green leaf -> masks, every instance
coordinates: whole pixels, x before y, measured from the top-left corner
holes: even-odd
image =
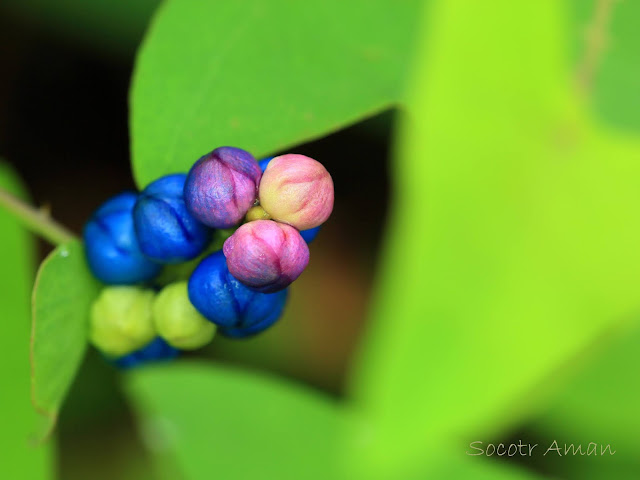
[[[43,445],[36,448],[30,445],[30,436],[36,427],[37,417],[29,403],[29,328],[30,320],[29,303],[34,265],[33,256],[35,248],[33,239],[11,215],[0,209],[0,263],[2,270],[0,277],[0,295],[2,299],[2,322],[0,322],[0,350],[2,354],[0,365],[0,381],[2,385],[2,407],[0,411],[0,423],[2,430],[0,437],[0,452],[2,452],[2,472],[4,477],[38,479],[52,478],[52,464],[51,445]],[[24,190],[15,175],[6,164],[0,162],[0,188],[24,198]]]
[[[42,435],[46,436],[55,425],[57,415],[66,394],[81,364],[87,345],[89,308],[99,291],[100,285],[91,274],[86,265],[82,245],[77,241],[57,247],[42,263],[38,272],[33,293],[33,317],[31,355],[32,365],[32,400],[37,411],[47,419]]]
[[[140,187],[164,174],[186,171],[200,157],[218,146],[231,145],[249,150],[258,157],[325,134],[389,107],[400,100],[411,50],[419,0],[347,1],[329,0],[312,4],[287,0],[251,0],[243,2],[184,0],[169,0],[159,10],[146,37],[136,63],[131,95],[131,128],[134,177]]]
[[[609,330],[617,328],[640,307],[637,285],[640,280],[640,188],[640,145],[637,140],[595,128],[575,89],[564,45],[567,30],[561,2],[448,2],[441,0],[433,6],[421,57],[410,100],[396,164],[394,209],[372,311],[372,320],[354,376],[354,393],[365,413],[359,429],[376,432],[369,445],[361,450],[363,469],[396,472],[418,461],[429,448],[487,437],[516,422],[547,393],[544,385],[554,373]]]
[[[423,467],[409,476],[404,476],[402,480],[421,480],[433,478],[435,479],[458,480],[534,480],[542,478],[537,475],[515,465],[509,465],[504,462],[500,462],[484,457],[467,457],[461,456],[459,451],[457,452],[450,452],[432,462],[430,462],[426,468]]]
[[[336,405],[318,394],[280,380],[223,367],[198,363],[179,363],[173,365],[144,368],[130,374],[127,379],[128,390],[140,418],[143,431],[157,449],[174,451],[179,465],[189,480],[217,478],[229,479],[268,478],[288,479],[313,478],[324,479],[337,477],[336,460],[339,446],[337,435],[340,420]]]
[[[561,437],[558,441],[586,445],[590,442],[597,442],[605,445],[609,444],[616,455],[601,457],[595,466],[591,458],[574,457],[557,461],[579,478],[605,478],[628,479],[637,478],[637,473],[640,469],[640,459],[637,454],[640,447],[640,418],[637,411],[640,400],[640,386],[634,366],[640,365],[640,327],[632,330],[599,348],[595,357],[573,378],[563,384],[550,406],[534,419],[531,423],[536,432],[551,438]]]

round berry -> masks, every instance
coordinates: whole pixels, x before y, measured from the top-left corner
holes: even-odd
[[[274,157],[268,157],[258,161],[258,163],[262,172],[264,173],[268,164]]]
[[[258,164],[252,155],[245,151],[234,147],[220,147],[199,159],[190,170],[186,182],[184,195],[187,207],[194,217],[206,225],[216,228],[229,228],[238,224],[244,217],[257,198],[257,190],[262,173]]]
[[[271,218],[267,213],[261,206],[257,205],[249,209],[245,218],[247,222],[259,220],[266,220]]]
[[[288,154],[273,158],[268,164],[259,185],[259,196],[260,204],[273,219],[291,225],[299,230],[311,229],[324,223],[329,217],[333,209],[334,197],[334,190],[332,178],[324,166],[315,160],[303,155],[293,154]]]
[[[258,220],[244,224],[224,243],[223,250],[229,270],[233,276],[249,287],[259,292],[268,293],[276,292],[285,288],[299,277],[308,264],[309,258],[309,249],[299,232],[291,226],[268,220]]]
[[[120,356],[128,354],[138,349],[151,341],[156,335],[152,320],[152,304],[155,295],[153,291],[129,286],[105,287],[91,307],[90,318],[89,338],[92,344],[106,355],[113,356]]]
[[[189,300],[186,281],[171,284],[166,287],[157,295],[153,305],[153,320],[157,333],[174,347],[186,350],[197,349],[209,343],[214,336],[217,326],[210,322],[197,311]]]
[[[119,285],[133,284],[149,280],[156,276],[160,271],[162,267],[148,259],[142,253],[135,232],[132,212],[138,196],[132,192],[125,192],[111,198],[95,211],[84,227],[83,236],[87,262],[94,276],[106,284]]]
[[[300,234],[307,244],[310,244],[317,236],[319,232],[321,227],[319,226],[318,226],[313,228],[305,230],[300,231]]]
[[[127,355],[114,359],[113,363],[121,369],[128,369],[140,366],[146,363],[171,360],[177,356],[180,351],[165,342],[162,338],[156,336],[152,341],[141,348]]]
[[[192,216],[186,208],[183,193],[186,178],[186,174],[175,174],[162,177],[148,185],[140,194],[133,210],[134,225],[141,250],[145,256],[158,262],[169,263],[178,263],[195,258],[205,250],[211,238],[211,230]]]
[[[204,259],[192,274],[188,284],[189,298],[196,309],[210,321],[218,325],[218,330],[221,334],[232,337],[244,337],[256,334],[266,329],[278,320],[281,315],[285,305],[287,296],[287,290],[283,290],[276,293],[267,294],[257,292],[248,288],[237,280],[228,270],[225,257],[221,252],[216,252]]]

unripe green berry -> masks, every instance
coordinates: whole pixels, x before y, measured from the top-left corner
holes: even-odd
[[[98,298],[93,304],[91,309],[89,338],[92,344],[106,355],[118,357],[128,354],[138,349],[151,341],[156,335],[151,316],[153,299],[155,295],[154,291],[130,286],[114,286],[104,288]]]
[[[259,220],[267,220],[271,218],[269,214],[259,205],[251,208],[247,213],[245,219],[247,222]]]
[[[153,321],[158,334],[174,347],[186,350],[197,349],[209,343],[215,334],[216,326],[205,318],[194,308],[189,299],[187,289],[187,282],[177,282],[167,286],[158,294],[153,304]]]

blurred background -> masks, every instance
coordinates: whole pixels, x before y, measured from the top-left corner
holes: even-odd
[[[35,205],[50,207],[54,218],[78,234],[90,213],[110,195],[134,187],[130,166],[127,98],[136,49],[158,2],[153,0],[131,2],[91,1],[3,0],[0,4],[0,155],[18,171]],[[391,199],[390,170],[393,126],[398,112],[390,110],[324,138],[292,149],[320,160],[332,174],[336,189],[335,211],[314,244],[311,264],[300,282],[295,283],[285,317],[273,328],[257,338],[239,342],[217,337],[209,347],[192,355],[286,377],[339,399],[345,395],[348,368],[367,318],[376,268]],[[561,432],[573,441],[611,443],[619,439],[628,451],[612,458],[543,458],[539,457],[507,459],[546,478],[640,478],[640,414],[637,408],[640,391],[637,373],[640,336],[636,329],[624,338],[614,335],[593,346],[580,362],[565,367],[545,407],[498,438],[484,441],[549,444]],[[62,410],[56,435],[59,479],[137,479],[154,478],[150,461],[122,392],[117,371],[91,349]],[[621,45],[638,45],[637,24],[640,17],[639,4],[626,0],[610,21],[607,55],[594,87],[593,111],[607,128],[636,133],[640,127],[640,65],[636,49]],[[569,1],[573,34],[567,43],[578,70],[585,36],[601,5],[600,1]],[[38,243],[38,260],[43,259],[52,248],[44,242]]]

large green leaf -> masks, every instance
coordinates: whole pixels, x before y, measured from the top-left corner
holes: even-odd
[[[617,326],[640,307],[637,284],[640,280],[640,188],[640,142],[594,128],[579,99],[563,45],[567,30],[562,2],[440,1],[433,6],[420,62],[396,164],[394,208],[372,311],[372,324],[354,374],[354,392],[365,412],[360,429],[372,433],[361,463],[373,471],[398,471],[420,460],[426,450],[457,442],[461,449],[472,440],[484,439],[515,420],[546,392],[542,387],[554,372],[608,330]]]
[[[247,149],[258,156],[322,135],[386,108],[398,101],[402,93],[419,1],[415,0],[348,1],[330,0],[312,3],[290,0],[251,0],[243,2],[187,0],[169,0],[160,9],[146,37],[137,60],[131,95],[131,124],[133,168],[138,185],[143,186],[163,174],[185,171],[201,156],[217,146],[232,145]]]
[[[153,444],[175,452],[179,466],[189,480],[219,478],[227,480],[256,478],[301,479],[335,479],[337,474],[339,418],[337,406],[320,395],[280,380],[223,367],[198,363],[182,363],[166,366],[144,368],[130,374],[128,386],[144,431],[152,436]]]
[[[99,291],[100,285],[87,269],[82,246],[77,240],[65,245],[59,246],[45,259],[39,269],[33,293],[33,315],[31,352],[32,370],[32,398],[35,408],[48,420],[42,434],[47,435],[55,424],[60,407],[82,361],[87,345],[89,308]]]
[[[52,469],[51,454],[51,445],[43,445],[36,448],[30,446],[30,437],[37,426],[37,419],[29,401],[29,308],[30,290],[34,269],[33,255],[35,250],[33,240],[14,218],[4,211],[0,209],[0,263],[2,270],[0,277],[0,293],[2,313],[2,320],[0,324],[0,350],[2,354],[0,365],[0,381],[2,385],[0,420],[2,427],[0,437],[1,467],[4,478],[21,478],[38,479],[51,478]],[[16,195],[23,196],[23,189],[14,174],[4,163],[0,163],[0,187]]]

